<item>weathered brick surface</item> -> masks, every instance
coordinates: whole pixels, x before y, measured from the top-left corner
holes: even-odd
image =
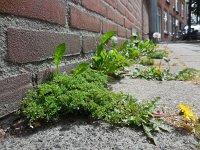
[[[117,8],[117,4],[118,0],[105,0],[106,2],[114,8]]]
[[[111,30],[113,30],[117,31],[117,25],[116,24],[105,21],[103,21],[103,33],[105,33]]]
[[[129,29],[132,29],[133,27],[133,23],[126,19],[125,22],[125,27]]]
[[[131,34],[131,30],[126,30],[126,37],[129,38],[130,38],[132,33]]]
[[[82,5],[86,8],[90,10],[94,11],[104,16],[106,16],[106,7],[105,3],[101,0],[95,0],[97,1],[93,0],[82,0]]]
[[[126,8],[121,2],[117,1],[117,8],[119,12],[125,16],[126,12]]]
[[[120,0],[123,4],[126,8],[128,4],[128,0]]]
[[[43,83],[47,80],[52,76],[52,73],[54,73],[56,69],[55,68],[52,68],[48,69],[39,71],[36,75],[37,77],[37,84],[39,84]],[[68,73],[72,73],[72,72],[74,69],[75,68],[82,63],[90,61],[89,59],[87,60],[81,60],[78,62],[73,62],[69,64],[61,65],[59,67],[59,72],[61,73],[65,72]]]
[[[126,29],[120,26],[118,26],[118,31],[117,29],[118,35],[118,36],[125,37],[126,37]]]
[[[64,2],[61,0],[0,0],[0,13],[4,13],[13,15],[26,17],[29,18],[33,18],[42,20],[50,22],[59,24],[61,25],[65,25],[65,13]]]
[[[28,74],[24,74],[16,76],[9,77],[4,79],[0,80],[0,117],[4,116],[18,109],[20,105],[20,100],[24,97],[27,90],[32,88],[32,83],[31,79],[32,79],[30,74],[26,73]]]
[[[9,28],[7,33],[8,39],[8,57],[7,55],[8,61],[15,63],[25,63],[39,61],[47,59],[53,56],[54,51],[57,45],[61,44],[62,43],[66,43],[68,49],[66,55],[75,55],[80,53],[81,48],[79,35],[64,33],[59,33],[43,31],[36,31],[28,30],[13,28]]]
[[[85,53],[94,52],[96,49],[96,38],[92,36],[83,36],[83,53]]]
[[[81,4],[81,0],[72,0],[72,2],[79,4]]]
[[[94,16],[87,13],[81,11],[77,8],[73,6],[70,6],[70,25],[71,27],[85,30],[97,32],[100,32],[101,28],[101,23],[99,19]]]
[[[123,27],[124,23],[124,19],[123,16],[114,9],[112,7],[108,7],[107,10],[107,17],[118,24],[122,25]]]

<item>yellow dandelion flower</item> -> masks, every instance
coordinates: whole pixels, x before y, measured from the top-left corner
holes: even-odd
[[[156,70],[156,71],[161,72],[162,71],[161,68],[157,67]]]
[[[187,120],[195,121],[195,117],[193,113],[188,105],[184,105],[182,102],[179,104],[179,108],[180,108],[182,113],[183,113],[184,118]]]

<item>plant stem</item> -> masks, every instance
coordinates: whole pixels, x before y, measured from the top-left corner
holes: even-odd
[[[58,74],[59,70],[59,64],[56,64],[56,74]]]

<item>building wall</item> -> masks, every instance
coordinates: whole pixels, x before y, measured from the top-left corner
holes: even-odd
[[[0,117],[4,116],[14,111],[19,108],[19,101],[24,97],[25,93],[28,89],[32,89],[34,85],[41,83],[46,79],[50,71],[55,71],[55,66],[53,62],[53,55],[55,47],[59,44],[64,42],[69,47],[61,64],[61,71],[66,71],[68,72],[78,64],[91,58],[91,53],[95,51],[97,41],[99,36],[110,30],[117,30],[120,43],[131,36],[132,27],[141,34],[146,34],[148,31],[148,20],[143,24],[142,22],[144,18],[148,18],[146,7],[143,7],[144,13],[142,11],[143,0],[61,0],[28,0],[24,1],[20,0],[1,0],[0,3]],[[145,28],[141,26],[145,24]]]
[[[187,18],[185,14],[186,9],[185,4],[185,0],[178,0],[179,4],[178,7],[178,11],[175,10],[176,4],[175,5],[175,0],[168,0],[170,2],[167,2],[167,0],[162,0],[158,0],[158,7],[161,9],[162,13],[162,17],[161,30],[162,40],[165,41],[170,41],[172,37],[172,34],[179,31],[180,30],[186,25],[186,20]],[[176,25],[175,21],[172,21],[174,29],[171,30],[171,33],[169,30],[171,25],[169,20],[170,20],[169,14],[170,15],[178,20],[179,20],[179,25],[175,28]],[[168,31],[166,32],[164,32],[164,22],[165,24],[164,17],[164,12],[167,12],[168,14]],[[183,10],[184,8],[184,13],[182,13],[182,4],[184,4]]]
[[[143,0],[142,7],[143,11],[142,12],[142,25],[143,37],[145,38],[149,38],[149,18],[150,20],[149,11],[150,11],[149,8],[149,0]]]

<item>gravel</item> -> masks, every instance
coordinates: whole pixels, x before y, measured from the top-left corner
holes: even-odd
[[[105,123],[97,121],[88,123],[86,120],[80,119],[73,122],[67,122],[42,130],[38,131],[33,134],[21,137],[16,138],[10,137],[0,144],[0,149],[17,150],[17,149],[24,150],[52,150],[56,149],[83,150],[133,150],[131,149],[140,150],[175,150],[188,150],[195,149],[197,142],[193,135],[188,135],[186,132],[182,131],[175,130],[171,127],[171,133],[158,133],[156,136],[158,145],[156,146],[148,143],[142,131],[132,128],[122,127],[112,127]]]

